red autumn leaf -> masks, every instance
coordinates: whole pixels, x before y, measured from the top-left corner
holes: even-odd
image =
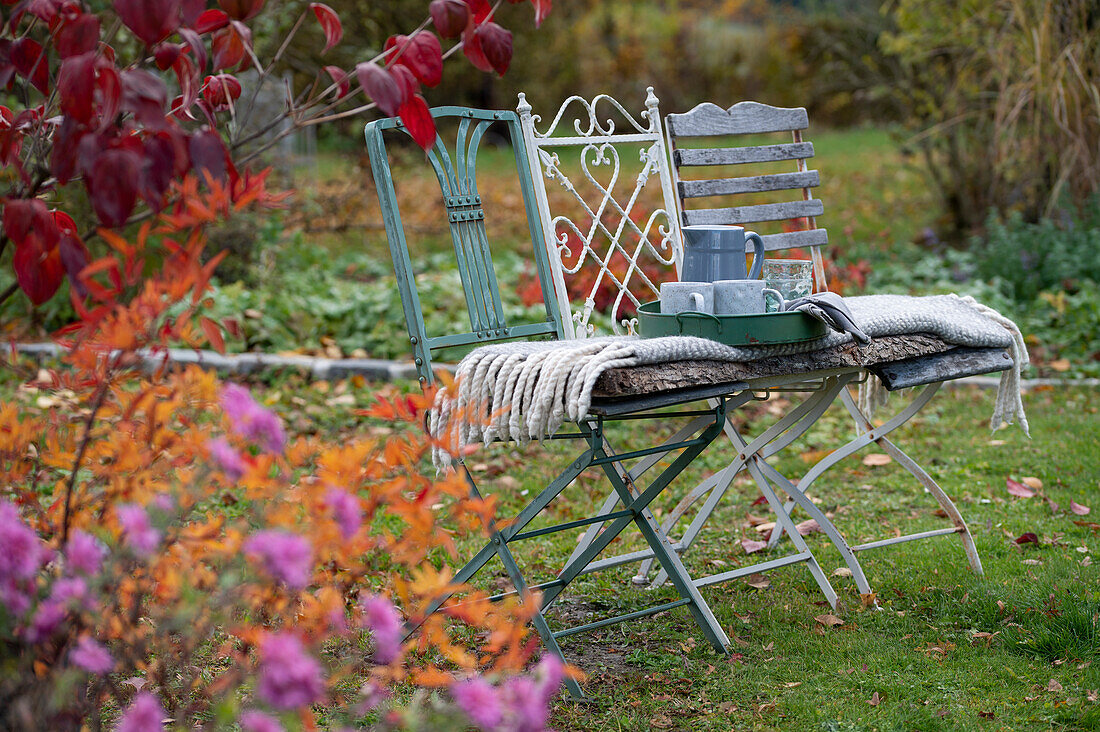
[[[397,83],[401,93],[401,99],[406,100],[410,98],[419,91],[419,84],[412,72],[406,67],[402,65],[397,65],[389,68],[388,70]]]
[[[247,20],[258,14],[265,4],[265,0],[218,0],[219,6],[230,16],[236,20]]]
[[[426,102],[421,95],[417,94],[409,98],[400,108],[398,113],[403,123],[415,142],[426,152],[434,146],[436,138],[436,131],[433,119]]]
[[[513,40],[512,33],[494,22],[489,21],[477,27],[472,35],[477,39],[485,59],[498,74],[503,75],[509,67],[513,52]]]
[[[1070,509],[1072,513],[1083,516],[1089,514],[1091,510],[1091,508],[1077,503],[1071,500],[1069,504]]]
[[[124,24],[141,40],[148,46],[154,45],[167,37],[179,27],[181,18],[180,0],[114,0],[114,9]]]
[[[476,68],[482,71],[489,72],[493,70],[493,66],[486,57],[482,48],[479,36],[475,33],[476,27],[471,25],[464,32],[462,38],[462,50],[468,61]]]
[[[18,160],[22,147],[22,132],[15,128],[13,112],[7,107],[0,105],[0,166],[7,166]]]
[[[397,115],[405,99],[401,88],[389,70],[370,62],[362,62],[355,67],[358,80],[362,88],[369,98],[377,104],[384,114],[391,117]]]
[[[145,140],[140,187],[140,195],[153,210],[158,211],[164,206],[164,196],[174,179],[184,174],[190,167],[190,160],[187,137],[177,126],[170,126]]]
[[[332,81],[337,87],[337,97],[342,98],[347,95],[350,90],[350,84],[349,75],[338,66],[324,66],[324,71],[327,72]]]
[[[77,173],[78,147],[81,140],[89,131],[87,127],[70,117],[65,117],[58,128],[54,133],[50,164],[50,170],[60,185],[66,185]],[[8,164],[6,158],[3,163]]]
[[[229,109],[232,103],[239,98],[242,92],[241,84],[234,76],[227,74],[221,74],[214,76],[207,76],[204,82],[203,97],[215,111]]]
[[[473,24],[479,24],[492,17],[492,8],[488,0],[465,0],[471,14],[471,19]]]
[[[251,41],[250,36],[243,35],[240,30],[243,26],[232,24],[213,35],[212,45],[214,70],[219,71],[237,66],[246,60],[246,50]]]
[[[763,495],[759,495],[750,505],[754,507],[766,503],[768,499]]]
[[[122,148],[107,149],[97,156],[94,165],[88,167],[86,182],[94,211],[105,227],[114,228],[124,225],[132,214],[137,198],[137,189],[140,173],[140,156],[131,150]]]
[[[42,247],[37,234],[16,244],[13,262],[17,283],[34,305],[39,305],[47,301],[56,293],[64,278],[64,270],[57,247],[48,250]]]
[[[205,69],[208,61],[207,51],[202,39],[198,33],[191,29],[182,28],[178,31],[180,36],[186,43],[185,50],[193,54],[199,70]]]
[[[185,26],[193,27],[206,8],[206,0],[182,0],[181,6],[182,12],[182,21]]]
[[[92,123],[95,114],[94,97],[96,69],[96,58],[94,53],[87,53],[66,59],[62,62],[57,77],[57,89],[61,111],[78,122],[88,124]]]
[[[321,54],[326,52],[339,43],[343,35],[342,25],[338,15],[334,10],[324,3],[311,3],[310,6],[318,20],[324,32],[326,40],[326,45]]]
[[[461,0],[433,0],[428,7],[434,25],[439,35],[445,38],[454,38],[459,36],[465,28],[471,15],[469,6]]]
[[[1025,485],[1009,478],[1006,478],[1006,484],[1008,493],[1014,496],[1025,498],[1035,497],[1036,492]]]
[[[36,199],[6,199],[4,203],[4,207],[2,219],[4,231],[9,238],[17,244],[33,235],[38,235],[45,249],[51,249],[57,245],[59,233],[52,217],[43,201]]]
[[[200,318],[200,326],[207,339],[216,352],[223,355],[225,352],[225,345],[220,326],[208,317],[204,316]]]
[[[184,117],[194,104],[198,97],[199,91],[198,72],[188,56],[180,56],[173,66],[181,92],[181,96],[178,101],[173,102],[172,108],[177,117]]]
[[[175,43],[162,43],[157,46],[154,54],[154,58],[157,68],[163,71],[171,68],[183,51],[183,46]]]
[[[200,34],[207,34],[221,29],[229,25],[230,17],[225,11],[217,9],[209,9],[200,14],[194,25],[194,30]]]
[[[1037,536],[1034,532],[1027,532],[1018,537],[1014,540],[1017,545],[1021,545],[1029,543],[1034,543],[1038,544],[1039,540]]]
[[[427,31],[419,31],[411,37],[402,35],[392,36],[387,40],[384,49],[388,54],[387,58],[390,65],[400,64],[408,67],[419,81],[430,87],[436,86],[442,80],[442,53],[440,41],[434,34]]]
[[[44,95],[48,96],[50,90],[48,61],[41,45],[33,39],[25,37],[14,41],[11,45],[10,55],[11,61],[19,75],[26,79]]]
[[[120,108],[122,100],[122,84],[121,77],[117,69],[111,61],[101,57],[97,63],[96,71],[95,90],[96,100],[99,106],[98,112],[99,118],[98,129],[102,131],[114,122]]]
[[[71,217],[64,212],[56,210],[51,213],[60,234],[58,250],[60,260],[73,288],[79,296],[83,297],[87,296],[87,288],[79,277],[80,273],[88,263],[89,255],[87,248],[79,235],[75,223]]]
[[[535,21],[536,27],[540,27],[542,23],[549,14],[551,10],[552,0],[530,0],[535,10]]]
[[[160,128],[165,124],[165,109],[167,102],[167,89],[162,79],[151,72],[141,69],[131,69],[121,73],[123,93],[122,98],[123,109],[132,113],[135,119],[147,127]]]
[[[100,22],[97,16],[91,13],[81,13],[64,21],[56,33],[54,42],[60,57],[64,59],[93,51],[97,49],[100,33]]]
[[[192,135],[189,144],[190,159],[194,170],[201,177],[208,175],[216,181],[226,181],[228,174],[227,158],[228,154],[221,137],[212,130],[207,129],[196,133]]]

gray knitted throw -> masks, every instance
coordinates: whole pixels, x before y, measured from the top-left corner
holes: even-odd
[[[453,386],[439,391],[431,417],[431,433],[441,440],[437,461],[469,444],[499,440],[529,441],[553,434],[567,420],[577,422],[587,414],[597,378],[608,369],[690,360],[748,361],[832,347],[851,341],[851,335],[832,332],[824,338],[808,342],[767,346],[732,347],[714,341],[692,337],[670,337],[645,339],[629,336],[566,341],[504,343],[484,346],[468,354],[459,364]],[[1003,373],[991,423],[994,429],[1017,418],[1026,432],[1028,427],[1020,394],[1020,371],[1029,361],[1021,333],[1013,322],[970,298],[951,295],[921,297],[872,295],[844,299],[860,328],[872,337],[931,332],[951,344],[974,347],[1001,347],[1010,349],[1015,367]],[[863,407],[874,408],[885,392],[879,384],[878,392],[865,393],[861,399]]]

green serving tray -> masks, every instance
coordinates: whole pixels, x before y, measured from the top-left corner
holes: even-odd
[[[823,337],[826,333],[826,326],[823,322],[801,312],[766,313],[743,315],[714,315],[698,312],[687,312],[672,314],[660,312],[660,301],[642,304],[638,310],[638,333],[644,338],[684,335],[704,338],[735,346],[794,343],[812,340]]]

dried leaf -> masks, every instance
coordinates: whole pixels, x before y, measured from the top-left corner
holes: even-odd
[[[814,617],[816,622],[828,627],[833,627],[843,625],[844,621],[838,617],[832,614],[825,614]]]
[[[874,707],[878,706],[881,700],[878,692],[877,691],[872,694],[872,697],[868,700],[868,704]]]
[[[1063,358],[1062,359],[1058,359],[1050,363],[1050,367],[1055,371],[1060,372],[1065,372],[1070,370],[1072,366],[1070,360]]]
[[[1031,476],[1022,477],[1020,482],[1029,487],[1037,491],[1041,490],[1043,487],[1043,483],[1039,478]]]
[[[833,576],[842,577],[852,577],[852,572],[849,568],[845,567],[840,567],[835,570],[832,574]]]
[[[1063,685],[1056,680],[1057,679],[1051,678],[1046,687],[1047,690],[1053,692],[1058,692],[1063,691]]]
[[[1034,543],[1038,544],[1039,540],[1037,536],[1034,532],[1026,532],[1018,537],[1014,540],[1017,545],[1021,545],[1029,543]]]
[[[817,521],[813,519],[809,519],[796,525],[796,529],[800,535],[805,536],[823,531]]]
[[[751,587],[762,590],[770,587],[770,580],[764,575],[759,573],[755,573],[746,578],[746,584]]]
[[[860,597],[861,599],[861,608],[872,608],[877,607],[877,593],[873,592],[868,593],[861,593]]]
[[[1082,516],[1086,515],[1090,513],[1091,509],[1090,507],[1079,504],[1071,500],[1069,504],[1070,511],[1075,514]]]
[[[789,682],[784,684],[785,689],[786,688],[795,688],[801,685],[804,682]]]
[[[1025,485],[1006,477],[1006,485],[1008,493],[1014,496],[1025,498],[1034,497],[1037,493]]]
[[[759,551],[767,547],[767,543],[765,542],[746,539],[742,539],[741,544],[746,553],[749,554]]]
[[[893,461],[892,457],[884,453],[873,453],[865,456],[862,461],[862,464],[869,467],[883,466],[888,464]]]

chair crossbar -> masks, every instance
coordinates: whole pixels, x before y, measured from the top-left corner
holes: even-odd
[[[584,526],[591,524],[633,515],[634,511],[628,509],[607,514],[598,515],[538,529],[514,535],[508,541],[519,541]]]
[[[753,574],[765,572],[785,566],[807,561],[813,558],[812,552],[807,551],[793,554],[780,558],[754,564],[752,566],[740,568],[721,573],[699,578],[692,580],[696,587],[702,587],[725,582]]]
[[[964,529],[960,527],[948,528],[919,532],[901,536],[852,546],[852,551],[861,551],[888,546],[911,541],[953,534],[962,532]]]
[[[561,638],[594,630],[611,625],[645,617],[686,605],[691,603],[691,599],[685,598],[637,611],[616,616],[555,632],[554,638]]]

